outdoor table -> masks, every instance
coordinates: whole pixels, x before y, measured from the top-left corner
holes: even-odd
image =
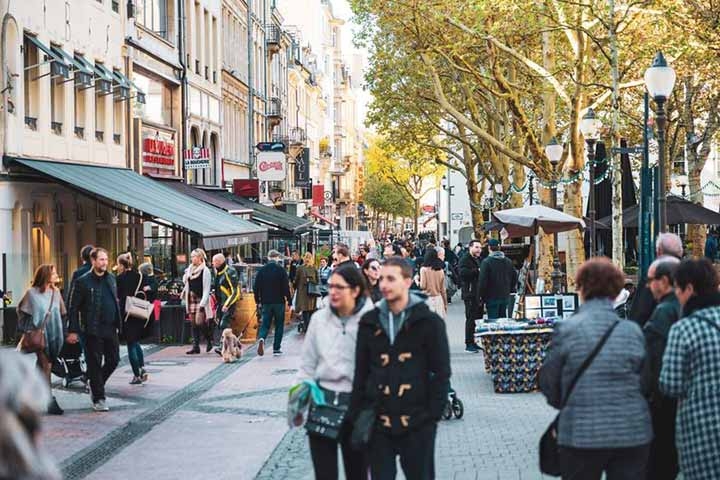
[[[476,333],[476,337],[482,344],[484,351],[484,361],[485,369],[492,377],[495,393],[514,393],[530,392],[538,390],[537,376],[545,355],[546,350],[551,340],[553,329],[550,325],[525,326],[525,328],[503,328],[500,324],[497,329],[489,329]]]

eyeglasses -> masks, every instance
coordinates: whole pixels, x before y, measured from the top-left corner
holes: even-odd
[[[380,270],[380,266],[376,264],[377,265],[373,265],[369,267],[370,269],[374,271],[378,271]]]
[[[346,290],[352,288],[351,286],[347,285],[343,285],[331,283],[328,284],[328,289],[331,290]]]

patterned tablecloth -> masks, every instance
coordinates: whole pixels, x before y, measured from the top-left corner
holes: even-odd
[[[484,352],[485,370],[492,375],[495,393],[512,393],[531,392],[537,390],[537,376],[552,336],[553,328],[541,327],[543,328],[528,328],[521,330],[513,330],[505,331],[501,330],[487,331],[476,333],[476,337],[482,342]]]

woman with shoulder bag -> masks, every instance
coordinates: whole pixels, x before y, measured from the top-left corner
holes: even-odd
[[[653,433],[647,400],[648,386],[643,383],[643,368],[646,356],[644,336],[638,324],[632,321],[620,319],[613,308],[613,301],[623,287],[624,275],[609,259],[598,257],[585,262],[576,273],[576,287],[582,301],[581,307],[572,317],[556,324],[552,342],[539,373],[539,387],[550,405],[560,410],[552,431],[548,430],[541,443],[541,468],[545,473],[561,475],[563,480],[600,480],[604,472],[607,480],[626,480],[644,478]],[[545,455],[553,442],[553,455]]]
[[[296,292],[295,307],[295,311],[302,314],[302,322],[306,331],[312,314],[316,309],[316,301],[318,296],[309,292],[308,289],[311,283],[319,294],[319,277],[317,269],[315,267],[315,263],[314,255],[310,252],[306,252],[303,258],[303,263],[297,269],[293,284]]]
[[[35,353],[37,357],[37,366],[44,376],[50,389],[51,387],[51,371],[53,362],[57,358],[64,343],[64,324],[63,317],[67,314],[61,294],[56,286],[59,278],[54,265],[45,264],[38,267],[34,275],[32,286],[25,292],[17,307],[19,329],[24,332],[18,347],[24,353]],[[56,398],[52,396],[48,408],[48,413],[54,415],[60,415],[64,413],[58,404]]]
[[[134,268],[132,254],[126,253],[117,257],[117,285],[118,299],[121,311],[121,317],[123,321],[123,331],[127,345],[128,357],[133,373],[133,378],[129,384],[134,385],[139,385],[148,380],[148,375],[144,368],[144,355],[140,344],[147,320],[130,315],[126,310],[127,297],[137,297],[142,298],[147,296],[142,290],[143,280],[143,275]]]
[[[329,306],[318,311],[313,315],[303,346],[300,367],[296,384],[310,379],[317,383],[322,391],[326,407],[311,404],[305,426],[308,431],[310,448],[316,480],[336,480],[339,474],[338,470],[337,449],[341,447],[345,476],[349,480],[366,480],[367,474],[363,452],[353,450],[350,445],[351,423],[346,414],[349,405],[353,382],[356,344],[359,321],[364,314],[374,308],[367,295],[367,288],[362,274],[353,264],[336,268],[329,279]],[[340,428],[325,428],[323,417],[334,419]]]

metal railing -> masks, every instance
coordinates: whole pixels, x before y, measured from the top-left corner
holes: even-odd
[[[271,25],[266,25],[266,44],[278,45],[280,42],[281,31],[279,27],[275,25],[269,24]]]
[[[307,137],[306,133],[304,129],[300,127],[295,127],[290,130],[289,135],[289,139],[290,143],[297,144],[305,144]]]
[[[276,97],[271,97],[267,105],[266,110],[266,115],[270,117],[278,117],[282,118],[282,104],[280,98]]]

